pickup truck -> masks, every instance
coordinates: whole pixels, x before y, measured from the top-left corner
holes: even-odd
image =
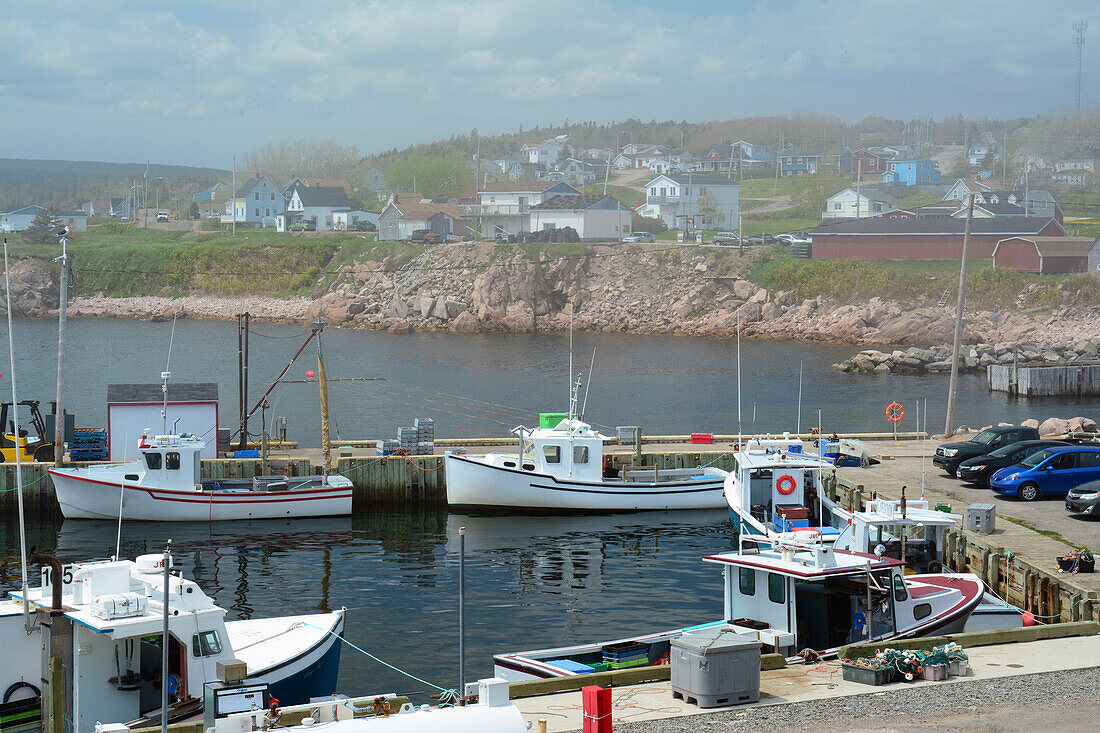
[[[1018,426],[1001,426],[988,428],[967,441],[946,443],[937,447],[932,463],[953,477],[957,476],[959,465],[962,461],[987,454],[1015,442],[1027,440],[1039,440],[1038,429]]]

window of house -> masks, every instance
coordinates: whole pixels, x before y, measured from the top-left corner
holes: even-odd
[[[839,203],[834,203],[833,207],[835,211],[836,210],[840,210],[842,207],[843,206]]]
[[[274,201],[275,196],[273,191],[271,194],[270,192],[270,200],[273,201]]]
[[[193,635],[192,646],[193,657],[199,658],[213,656],[221,653],[222,647],[218,633],[214,630],[210,630],[197,633]]]
[[[158,453],[146,453],[145,455],[147,466],[149,470],[160,470],[162,463],[162,456]]]
[[[747,596],[751,596],[755,594],[755,585],[756,571],[750,568],[741,567],[739,570],[739,589],[741,594]]]
[[[265,216],[270,216],[270,210],[269,208],[265,208]]]
[[[260,209],[258,207],[256,208],[255,209],[255,216],[259,216]]]
[[[179,470],[181,461],[179,452],[169,452],[165,454],[165,468],[168,470]]]
[[[588,446],[583,446],[575,445],[573,448],[573,462],[576,464],[587,464],[589,460],[589,451]]]
[[[660,190],[660,195],[662,196],[666,196],[667,188],[665,187],[661,187]]]
[[[773,573],[768,573],[768,592],[769,598],[772,602],[781,604],[785,602],[785,577],[779,574]]]
[[[560,455],[561,451],[560,446],[554,445],[545,445],[543,449],[545,461],[547,463],[560,463]]]
[[[255,200],[258,201],[259,199],[259,192],[256,192],[254,195]]]
[[[657,188],[655,187],[651,187],[650,191],[650,195],[655,196],[657,195]]]

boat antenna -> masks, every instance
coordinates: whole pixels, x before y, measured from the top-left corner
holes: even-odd
[[[10,279],[10,270],[8,262],[8,254],[7,237],[3,241],[4,253],[5,281],[8,335],[11,376],[12,404],[15,452],[18,514],[20,537],[22,602],[25,628],[29,633],[31,629],[28,594],[28,573],[23,488],[23,482],[21,466],[21,452],[19,442],[20,431],[18,413],[19,401],[18,403],[14,359],[14,346]],[[53,582],[61,582],[56,577]]]
[[[802,396],[803,374],[803,360],[800,359],[799,386],[797,407],[796,430],[796,434],[801,435],[801,412]]]
[[[738,428],[738,450],[742,441],[741,404],[741,353],[740,330],[740,313],[741,307],[739,306],[737,310],[736,341],[737,369],[737,406]]]
[[[176,315],[173,316],[169,347],[165,370],[161,373],[163,402],[162,407],[162,434],[168,435],[167,420],[168,384],[171,377],[170,366],[171,355],[174,342],[174,335],[176,324]]]
[[[757,409],[757,393],[754,389],[754,395],[753,408],[751,429],[751,433],[755,434],[755,428]]]
[[[586,411],[587,399],[591,383],[594,365],[594,360],[596,352],[596,348],[594,346],[590,363],[589,378],[586,384],[586,390],[584,399],[581,410],[582,417]]]
[[[569,369],[568,373],[569,393],[569,414],[568,416],[571,429],[573,417],[573,405],[575,397],[575,392],[573,386],[573,304],[570,300],[569,341]]]
[[[927,423],[927,398],[924,401],[924,428],[923,432],[921,431],[920,410],[920,400],[917,401],[918,421],[918,436],[921,446],[921,499],[924,500],[925,478],[925,459],[926,445]]]

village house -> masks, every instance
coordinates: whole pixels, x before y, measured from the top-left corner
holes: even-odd
[[[739,212],[739,186],[737,181],[728,177],[687,174],[660,175],[646,184],[646,202],[636,210],[641,216],[661,218],[670,229],[700,229],[737,228]]]
[[[40,211],[45,210],[42,206],[32,204],[0,213],[0,232],[7,233],[13,233],[28,230]],[[66,211],[54,211],[55,222],[60,226],[69,226],[71,231],[78,232],[87,231],[87,214],[82,210]]]
[[[549,165],[555,162],[565,149],[568,139],[568,135],[560,135],[537,144],[525,144],[521,147],[520,156],[526,158],[527,162]]]
[[[613,197],[604,195],[558,194],[530,207],[530,231],[534,232],[549,229],[572,227],[582,240],[619,240],[631,232],[632,211]]]
[[[1084,186],[1090,183],[1097,167],[1097,161],[1100,157],[1100,150],[1090,143],[1073,151],[1055,163],[1055,172],[1052,177],[1052,182],[1067,185]]]
[[[727,173],[744,169],[756,168],[774,164],[776,155],[774,147],[749,142],[742,140],[733,143],[722,143],[711,146],[691,160],[691,169],[696,172],[711,173]]]
[[[888,170],[887,163],[898,156],[895,152],[880,146],[874,146],[859,149],[853,152],[847,150],[841,153],[840,164],[841,169],[849,173],[869,172],[874,173],[880,173]]]
[[[823,223],[810,232],[813,259],[848,258],[873,259],[924,259],[957,260],[961,257],[966,220],[950,217],[919,217],[905,219],[878,217]],[[1053,218],[1006,216],[973,220],[968,259],[990,259],[999,240],[1015,236],[1066,236],[1066,230]]]
[[[855,187],[846,188],[830,197],[826,200],[825,210],[822,215],[822,219],[859,218],[881,216],[897,207],[898,199],[881,189],[868,186],[859,188],[858,194]]]
[[[557,194],[581,194],[578,189],[564,181],[533,180],[491,182],[480,187],[474,197],[475,203],[459,204],[459,215],[475,222],[480,237],[491,238],[502,235],[513,236],[532,231],[530,212],[531,207],[542,203]]]
[[[452,235],[461,236],[469,233],[470,225],[459,214],[460,205],[447,203],[439,204],[424,200],[414,194],[393,194],[378,218],[378,241],[407,241],[417,230],[428,230],[445,238]]]
[[[1000,240],[995,247],[992,254],[994,268],[1041,274],[1083,273],[1087,270],[1089,252],[1096,240],[1090,237],[1052,236],[1015,236]]]
[[[261,227],[274,225],[278,216],[284,211],[284,201],[282,192],[264,176],[256,176],[245,182],[238,190],[234,198],[226,202],[225,213],[222,217],[222,222],[227,223],[235,221],[237,226],[246,226]]]
[[[597,180],[596,168],[590,163],[570,157],[560,160],[551,167],[545,178],[551,180],[564,181],[574,186],[580,186],[592,183]],[[604,166],[600,166],[601,172]]]
[[[346,231],[354,229],[355,225],[359,222],[363,221],[368,222],[377,229],[380,214],[357,209],[338,209],[333,212],[334,224],[334,229],[338,231]]]
[[[789,176],[807,174],[816,174],[821,165],[823,156],[820,152],[793,148],[787,148],[779,153],[780,175],[785,177]]]
[[[920,159],[918,160],[892,160],[884,161],[887,169],[883,174],[883,183],[899,183],[908,186],[940,182],[941,175],[934,162],[928,159]]]
[[[296,178],[284,189],[285,209],[278,217],[277,226],[278,231],[287,231],[297,221],[313,221],[317,231],[331,231],[335,228],[337,211],[350,209],[350,202],[346,187],[337,181],[316,181],[330,185],[308,185],[316,182]]]
[[[217,199],[221,189],[225,188],[225,184],[221,182],[218,182],[201,191],[194,193],[191,199],[195,202],[212,201]]]

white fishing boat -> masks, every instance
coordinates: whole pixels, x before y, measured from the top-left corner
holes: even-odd
[[[722,491],[725,472],[711,467],[668,469],[648,467],[609,472],[604,471],[604,441],[608,439],[579,418],[568,415],[552,428],[528,428],[520,426],[511,431],[520,439],[520,453],[490,453],[484,456],[469,456],[447,451],[445,461],[448,504],[453,508],[488,510],[580,512],[626,512],[656,510],[721,508],[724,502]]]
[[[827,542],[834,540],[848,523],[851,514],[829,498],[823,484],[823,474],[835,468],[827,459],[804,453],[801,440],[786,436],[776,439],[749,440],[734,456],[734,466],[724,481],[724,497],[737,534],[772,538],[784,532],[798,532],[820,537]]]
[[[138,444],[139,460],[78,468],[49,468],[62,512],[66,518],[97,519],[119,519],[161,521],[214,521],[248,519],[349,515],[352,510],[352,481],[338,474],[294,477],[286,476],[259,476],[249,479],[202,479],[200,455],[205,442],[195,435],[143,435]]]
[[[923,574],[906,576],[902,561],[878,555],[835,550],[828,542],[806,540],[786,532],[759,549],[713,555],[702,559],[721,567],[724,581],[724,618],[698,625],[605,642],[501,654],[494,656],[495,675],[511,681],[568,676],[602,670],[667,663],[671,640],[696,630],[720,626],[763,643],[762,651],[783,654],[791,663],[802,660],[796,654],[809,647],[824,656],[834,656],[843,645],[865,640],[878,641],[959,632],[982,599],[985,585],[974,575]]]
[[[12,591],[0,605],[0,641],[5,651],[5,662],[0,667],[0,688],[27,687],[29,693],[44,693],[41,687],[49,678],[47,663],[50,657],[62,658],[66,688],[71,682],[71,694],[65,694],[65,715],[75,731],[92,731],[99,720],[134,721],[161,710],[161,684],[168,685],[170,721],[202,714],[203,684],[215,680],[218,662],[245,661],[249,679],[269,683],[271,694],[287,703],[306,702],[312,697],[332,694],[336,689],[345,611],[226,622],[226,610],[216,605],[197,584],[179,575],[168,576],[169,623],[168,670],[161,667],[164,614],[164,554],[138,556],[136,561],[101,561],[47,565],[42,571],[40,587],[27,590],[32,626],[26,631],[22,591]],[[54,559],[32,555],[35,562]]]

